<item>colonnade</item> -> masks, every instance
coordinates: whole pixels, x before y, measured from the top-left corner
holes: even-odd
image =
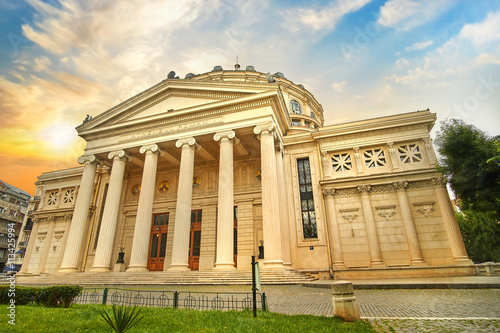
[[[450,246],[453,257],[453,261],[458,264],[462,263],[467,264],[471,262],[467,255],[460,231],[455,219],[454,214],[444,182],[442,178],[433,178],[431,179],[441,212],[444,227]],[[398,181],[391,184],[393,189],[396,193],[401,213],[401,218],[404,227],[410,259],[410,266],[426,266],[422,253],[415,224],[407,194],[408,181]],[[372,189],[370,185],[357,186],[357,191],[361,198],[361,203],[368,240],[368,244],[371,262],[370,267],[385,267],[381,254],[380,246],[370,197],[370,193]],[[332,261],[332,265],[334,269],[346,269],[343,257],[342,244],[339,225],[337,219],[335,203],[336,188],[324,188],[323,193],[325,201],[329,226],[329,234],[331,243]]]
[[[265,248],[264,266],[271,268],[283,266],[283,252],[281,240],[281,219],[278,182],[277,166],[284,168],[275,151],[275,125],[271,124],[263,126],[255,126],[254,132],[260,140],[261,154],[263,233]],[[217,132],[213,137],[220,145],[217,234],[217,253],[214,269],[233,270],[233,244],[234,240],[233,227],[234,189],[233,182],[233,145],[239,141],[234,131]],[[194,137],[177,140],[175,146],[181,150],[180,168],[175,215],[175,221],[171,261],[169,270],[181,271],[188,270],[188,254],[190,234],[190,222],[192,203],[192,185],[195,151],[201,148]],[[145,155],[142,179],[129,266],[127,271],[147,271],[149,244],[158,157],[164,153],[155,143],[140,147],[140,153]],[[120,204],[125,166],[133,158],[124,150],[109,152],[108,158],[112,160],[111,173],[93,265],[91,271],[102,272],[110,271]],[[69,231],[67,243],[59,272],[79,272],[79,261],[82,251],[89,214],[97,165],[102,162],[92,155],[79,157],[78,162],[84,165],[81,182]]]

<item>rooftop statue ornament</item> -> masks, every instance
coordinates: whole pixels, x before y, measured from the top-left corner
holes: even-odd
[[[187,79],[191,78],[195,76],[196,75],[192,73],[188,73],[187,75],[186,73],[185,79]]]
[[[277,78],[281,78],[285,79],[284,74],[280,72],[277,72],[273,75]]]
[[[255,71],[255,70],[254,66],[250,65],[249,65],[247,66],[246,67],[246,71]]]
[[[170,71],[167,76],[168,79],[172,79],[175,78],[175,73],[176,75],[175,71]]]
[[[91,120],[92,118],[92,116],[88,115],[90,114],[87,114],[85,120],[84,118],[83,123],[85,123]]]
[[[223,70],[222,66],[214,66],[213,71],[222,71]]]
[[[275,76],[270,74],[271,73],[267,73],[266,76],[266,80],[267,78],[268,83],[274,83],[276,81],[276,77]]]

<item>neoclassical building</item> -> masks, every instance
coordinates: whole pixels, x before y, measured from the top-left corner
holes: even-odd
[[[435,276],[476,274],[467,255],[442,175],[435,171],[436,159],[429,134],[437,117],[428,110],[325,126],[322,106],[309,91],[285,78],[282,73],[264,74],[249,66],[244,70],[224,70],[218,65],[213,71],[180,79],[172,71],[167,79],[93,118],[88,117],[76,130],[87,143],[77,168],[44,173],[39,177],[35,199],[38,207],[32,214],[33,226],[21,274],[93,272],[204,271],[250,270],[252,256],[258,256],[263,269],[287,269],[313,274],[320,277],[346,278],[392,276]]]

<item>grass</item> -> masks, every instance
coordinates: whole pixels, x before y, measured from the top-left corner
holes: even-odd
[[[128,332],[280,332],[376,332],[369,323],[362,321],[348,323],[339,318],[325,317],[306,315],[296,315],[292,316],[267,312],[259,312],[257,318],[253,318],[252,311],[229,312],[188,310],[182,309],[160,308],[143,308],[141,314],[145,317]],[[7,306],[2,304],[0,308],[0,332],[110,332],[111,330],[99,314],[100,305],[74,305],[70,308],[50,308],[34,305],[16,306],[16,326],[7,324]],[[108,310],[112,307],[108,306]]]

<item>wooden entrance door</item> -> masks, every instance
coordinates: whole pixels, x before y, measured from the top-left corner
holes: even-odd
[[[169,213],[164,213],[160,214],[154,214],[152,223],[151,232],[149,252],[148,266],[148,270],[153,271],[162,271],[164,266],[164,261],[166,249],[168,230]]]
[[[234,267],[237,267],[237,206],[235,206],[233,211],[234,221],[234,228],[233,235],[234,233],[233,244],[233,255]]]
[[[201,230],[202,214],[202,210],[193,210],[191,214],[191,220],[190,239],[189,262],[189,268],[192,270],[199,270],[199,262],[201,239]]]

